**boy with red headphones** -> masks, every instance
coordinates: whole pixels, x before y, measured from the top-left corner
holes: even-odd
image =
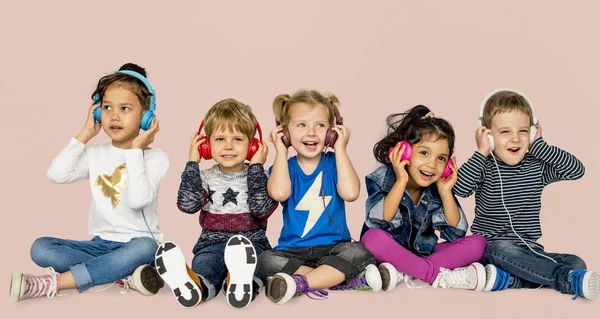
[[[193,214],[200,211],[199,222],[203,230],[193,250],[194,256],[191,269],[187,266],[182,252],[173,242],[166,242],[157,250],[156,263],[158,272],[173,292],[182,306],[191,307],[214,298],[222,287],[231,306],[239,308],[245,307],[260,293],[263,283],[254,273],[258,254],[271,248],[265,232],[268,218],[278,205],[270,196],[267,191],[267,176],[263,167],[267,157],[268,148],[262,141],[262,133],[259,125],[249,106],[233,99],[226,99],[217,103],[209,110],[198,131],[191,138],[189,160],[186,164],[178,192],[177,206],[182,212]],[[213,159],[217,164],[208,169],[200,170],[199,165],[201,159]],[[260,141],[253,137],[258,128]],[[200,134],[203,127],[207,136]]]

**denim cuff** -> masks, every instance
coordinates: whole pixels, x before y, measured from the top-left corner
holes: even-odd
[[[88,289],[94,285],[91,278],[86,266],[82,263],[80,263],[70,266],[70,270],[73,276],[79,293],[81,293]]]
[[[203,302],[205,302],[215,297],[217,292],[214,284],[209,281],[204,277],[198,274],[196,274],[201,280],[204,285],[205,286],[206,286],[208,291],[203,291],[202,294],[202,298]]]

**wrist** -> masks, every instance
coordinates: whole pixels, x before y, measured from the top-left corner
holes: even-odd
[[[490,152],[486,150],[479,149],[476,151],[485,157],[487,157],[488,156]]]
[[[83,132],[78,133],[76,137],[74,138],[76,139],[83,144],[87,144],[91,138],[88,134],[82,131]]]

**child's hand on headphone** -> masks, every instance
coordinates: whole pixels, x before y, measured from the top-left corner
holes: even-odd
[[[401,182],[405,187],[408,183],[409,177],[408,173],[406,169],[406,165],[410,165],[410,161],[406,160],[402,161],[402,155],[405,149],[405,145],[398,143],[393,149],[389,155],[390,164],[391,164],[394,170],[396,177],[397,182]]]
[[[542,137],[542,128],[540,123],[539,120],[538,120],[536,124],[536,133],[534,139],[534,141],[541,137]]]
[[[268,153],[268,148],[264,141],[258,143],[258,148],[256,152],[252,157],[250,161],[250,165],[257,163],[265,165],[264,164],[266,161]]]
[[[276,128],[272,130],[269,136],[269,140],[272,142],[276,149],[276,153],[282,152],[285,154],[287,154],[288,149],[283,142],[282,139],[284,135],[282,131],[284,130],[281,126],[277,126]]]
[[[154,140],[156,134],[159,130],[159,123],[158,119],[154,118],[151,123],[150,128],[146,131],[140,134],[132,141],[131,148],[134,149],[140,149],[144,150],[148,148],[148,147]]]
[[[190,140],[189,161],[193,161],[198,163],[201,161],[201,157],[199,151],[199,147],[206,139],[206,137],[202,135],[198,134],[198,132],[194,130],[194,134],[191,136]]]
[[[475,136],[477,147],[477,151],[485,157],[487,157],[490,153],[490,143],[487,136],[492,134],[492,131],[484,126],[480,126],[482,127],[477,128],[475,132]]]
[[[93,102],[89,109],[87,119],[82,130],[76,137],[81,143],[85,144],[95,136],[98,134],[101,127],[101,123],[96,122],[94,118],[94,110],[99,107],[101,107],[101,104],[94,104]]]
[[[341,125],[336,125],[332,126],[332,128],[336,133],[337,131],[337,139],[333,147],[336,152],[345,152],[350,138],[351,132],[349,128],[345,126]]]
[[[454,165],[450,165],[450,167],[452,172],[449,176],[445,178],[440,178],[437,182],[436,180],[436,185],[440,194],[445,193],[451,193],[453,188],[457,181],[458,177],[458,172],[456,164],[456,159],[457,158],[453,157],[450,160],[452,161]]]

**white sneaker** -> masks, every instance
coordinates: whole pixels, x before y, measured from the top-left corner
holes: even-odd
[[[135,270],[133,274],[117,282],[121,287],[121,292],[124,293],[128,292],[130,290],[134,290],[138,291],[144,295],[149,296],[155,295],[164,285],[164,281],[162,279],[159,275],[155,268],[150,265],[146,264],[140,266]]]
[[[466,289],[480,291],[484,289],[486,281],[486,272],[484,266],[479,263],[473,263],[466,267],[457,268],[452,270],[440,267],[440,271],[431,287],[438,288],[451,288]]]
[[[381,263],[378,268],[382,279],[382,291],[390,291],[394,289],[397,285],[406,279],[411,278],[403,273],[398,272],[392,264],[388,263]]]

